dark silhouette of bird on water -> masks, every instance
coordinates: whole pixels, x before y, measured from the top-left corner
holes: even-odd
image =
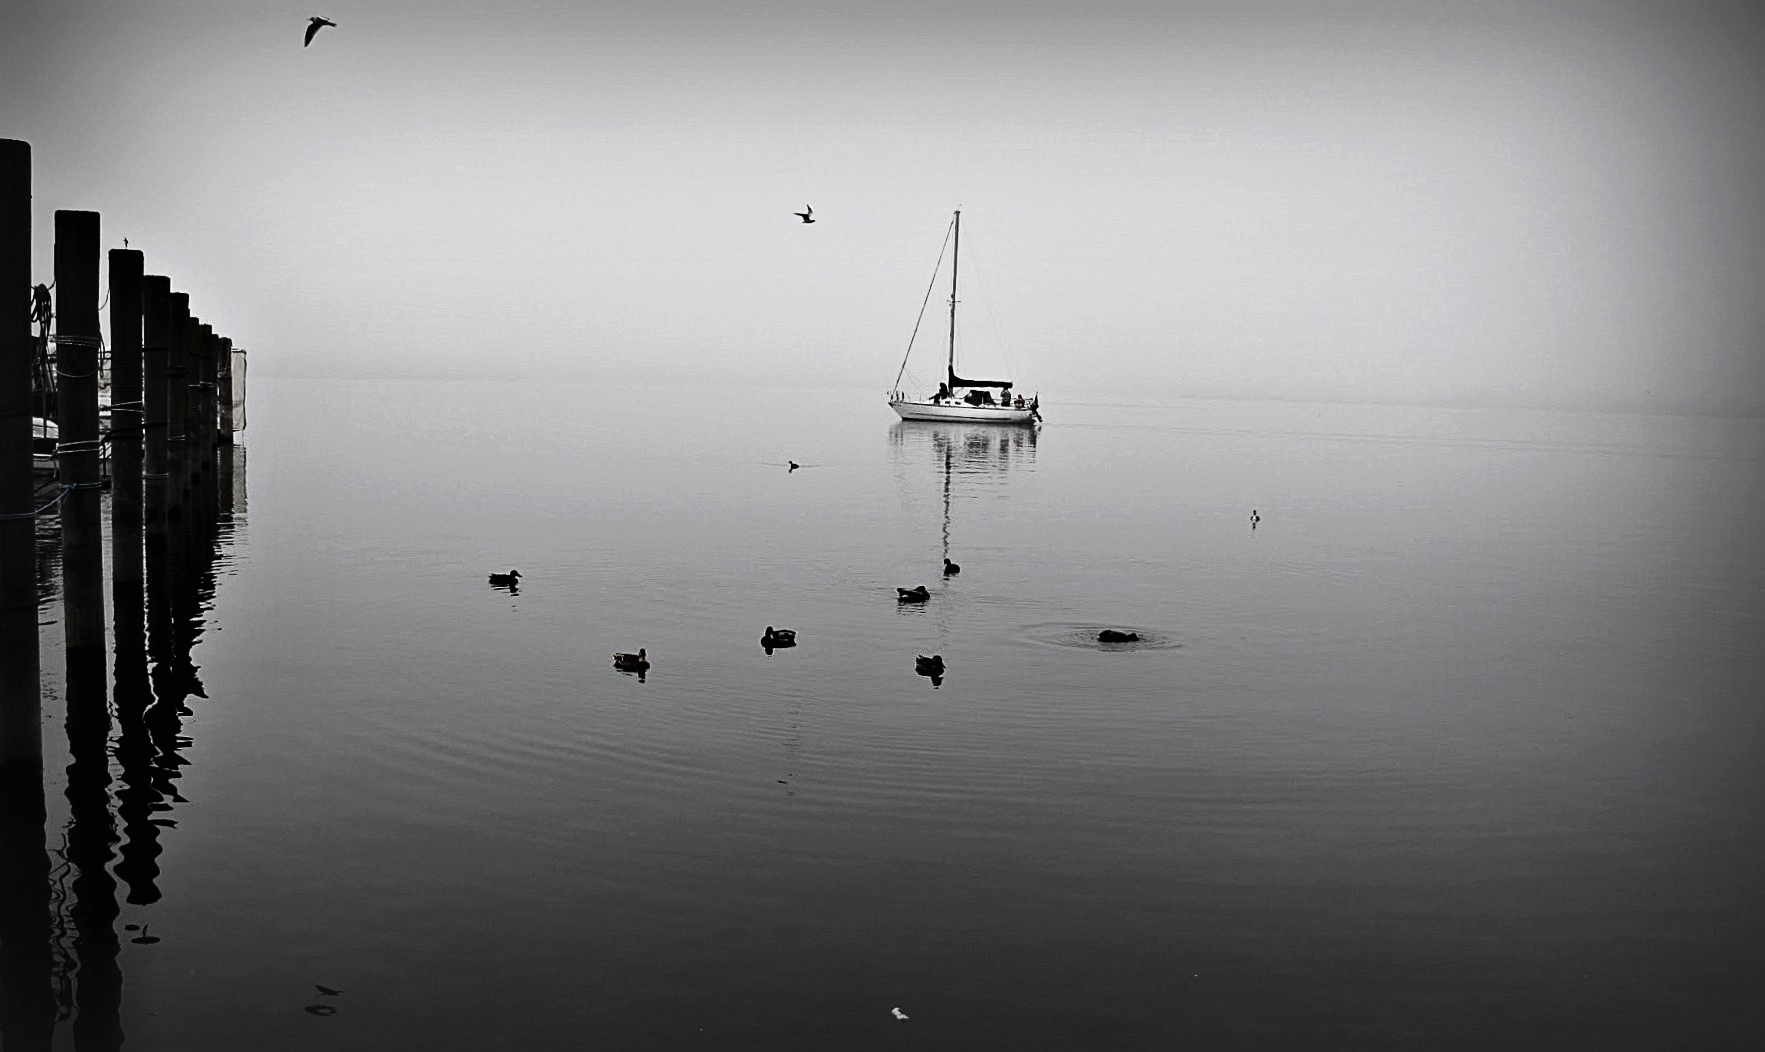
[[[314,16],[310,18],[309,25],[306,30],[303,47],[308,46],[322,27],[336,27],[338,24],[324,17]]]
[[[803,223],[808,224],[816,221],[813,217],[813,211],[812,206],[806,205],[806,211],[797,213],[792,213],[799,217]]]
[[[793,461],[788,461],[788,468],[787,473],[792,472],[800,468],[800,465]]]

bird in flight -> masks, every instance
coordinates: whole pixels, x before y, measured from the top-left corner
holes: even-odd
[[[902,1011],[898,1006],[891,1009],[892,1015],[898,1020],[904,1021],[909,1018],[907,1014]]]
[[[802,222],[806,224],[815,222],[812,206],[806,205],[806,211],[798,213],[793,213],[801,218]]]
[[[305,41],[302,47],[309,46],[320,29],[327,26],[336,28],[337,24],[324,17],[313,16],[310,21],[305,33]]]

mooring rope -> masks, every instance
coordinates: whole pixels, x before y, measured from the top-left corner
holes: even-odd
[[[51,508],[62,501],[69,492],[76,488],[74,485],[60,485],[56,496],[38,508],[33,511],[21,513],[6,513],[0,514],[0,521],[13,521],[27,519],[35,519]]]

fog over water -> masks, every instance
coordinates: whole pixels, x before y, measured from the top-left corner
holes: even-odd
[[[1765,29],[1746,3],[1044,2],[340,2],[324,11],[253,0],[74,0],[9,12],[0,41],[0,134],[34,144],[35,275],[51,276],[55,209],[92,209],[248,355],[248,424],[147,563],[143,617],[110,595],[109,675],[66,675],[59,511],[36,519],[46,795],[5,814],[1,925],[0,1044],[22,1048],[825,1049],[1717,1049],[1762,1047],[1765,683],[1765,317],[1762,306]],[[883,400],[926,301],[911,378],[940,378],[948,286],[933,268],[953,210],[962,209],[961,368],[1042,396],[1040,427],[898,422]],[[651,667],[628,674],[612,656],[642,648]],[[797,646],[763,646],[767,626],[795,629]],[[338,23],[300,45],[313,14]]]
[[[266,2],[131,4],[78,0],[12,12],[0,54],[0,130],[35,143],[39,231],[58,207],[102,210],[107,242],[127,236],[266,372],[300,375],[689,377],[717,384],[794,379],[872,389],[893,373],[947,213],[966,208],[974,310],[964,339],[1047,390],[1749,412],[1765,404],[1759,296],[1762,229],[1750,199],[1764,179],[1759,23],[1750,5],[1714,2],[1509,4],[1049,3],[498,5],[339,2],[312,47],[299,46],[308,12]],[[790,215],[808,203],[821,221],[805,228]]]

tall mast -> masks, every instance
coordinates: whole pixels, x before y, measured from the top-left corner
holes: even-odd
[[[948,371],[949,385],[953,393],[956,377],[954,370],[954,343],[956,328],[957,283],[960,243],[960,209],[954,214],[954,241],[952,259],[952,289],[950,297],[950,315]]]

